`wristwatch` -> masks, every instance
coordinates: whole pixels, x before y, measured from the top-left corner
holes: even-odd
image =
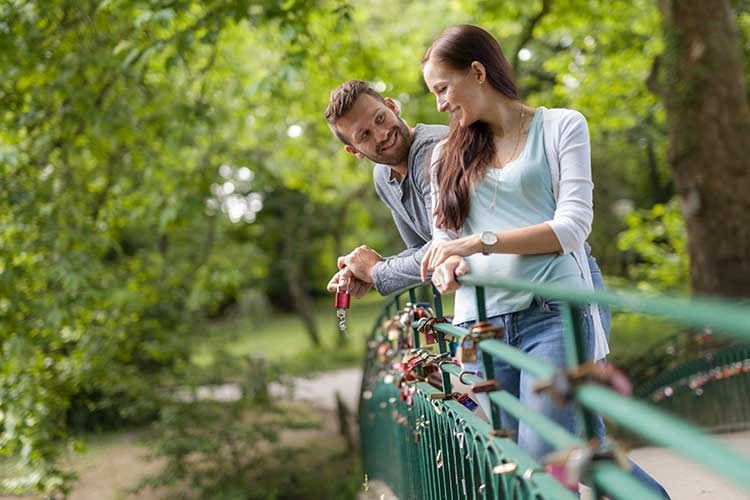
[[[489,255],[491,252],[491,247],[498,242],[498,238],[496,233],[491,231],[483,231],[480,236],[480,241],[482,245],[482,255]]]

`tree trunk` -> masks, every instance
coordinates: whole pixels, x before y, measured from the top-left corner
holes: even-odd
[[[692,288],[694,293],[750,298],[750,138],[750,112],[741,58],[740,42],[734,13],[729,0],[660,0],[665,38],[664,68],[666,80],[660,88],[670,126],[668,159],[673,172],[677,191],[681,197],[683,212],[688,232]]]
[[[314,314],[314,302],[308,293],[305,285],[306,279],[305,267],[306,253],[304,249],[309,240],[309,225],[305,212],[301,214],[294,210],[286,209],[284,215],[286,234],[283,244],[284,248],[285,272],[289,294],[293,302],[294,309],[300,317],[312,342],[315,347],[321,347],[321,341]]]

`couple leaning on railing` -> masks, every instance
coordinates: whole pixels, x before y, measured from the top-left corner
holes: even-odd
[[[338,259],[338,270],[327,287],[359,297],[374,286],[383,295],[428,278],[441,293],[456,291],[454,325],[468,327],[479,318],[473,285],[460,286],[457,280],[470,270],[473,276],[519,280],[584,291],[602,287],[600,272],[586,242],[594,216],[588,126],[581,112],[530,106],[520,101],[509,64],[494,36],[477,26],[461,25],[448,28],[434,41],[421,61],[425,85],[436,96],[438,111],[450,113],[450,127],[418,124],[412,128],[401,119],[399,104],[380,95],[364,81],[349,80],[332,91],[325,115],[330,128],[349,154],[374,162],[373,174],[376,193],[390,209],[397,228],[408,248],[399,254],[385,258],[365,245]],[[567,364],[561,304],[526,289],[493,288],[486,290],[485,312],[489,322],[505,326],[505,341],[531,358],[561,369]],[[526,372],[495,359],[494,371],[504,390],[574,435],[579,431],[573,406],[558,407],[532,390],[531,378]],[[583,340],[583,360],[603,361],[608,352],[608,312],[595,304],[577,309],[576,323]],[[547,443],[523,423],[501,411],[502,426],[513,430],[519,445],[537,460],[551,449]],[[633,472],[653,489],[667,495],[653,479],[636,467]],[[594,423],[598,435],[604,435],[604,425],[598,415]]]

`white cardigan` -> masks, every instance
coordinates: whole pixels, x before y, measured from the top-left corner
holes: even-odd
[[[553,218],[546,222],[552,229],[559,241],[562,248],[562,254],[572,253],[588,289],[594,289],[584,244],[590,232],[593,219],[593,184],[591,177],[590,145],[587,122],[584,116],[578,111],[566,109],[549,109],[540,107],[538,112],[542,112],[545,151],[551,174],[553,191],[556,201],[556,208]],[[594,359],[599,360],[605,358],[609,349],[598,306],[594,303],[588,308],[593,320],[595,337]],[[433,207],[437,206],[438,192],[434,166],[444,141],[434,147],[432,158],[431,175]],[[433,216],[433,241],[447,240],[458,238],[458,232],[436,228]]]

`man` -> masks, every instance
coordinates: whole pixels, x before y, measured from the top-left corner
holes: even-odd
[[[362,297],[373,285],[380,294],[385,295],[420,282],[420,263],[429,246],[432,230],[432,208],[430,192],[429,166],[434,145],[447,135],[448,126],[418,124],[410,128],[400,117],[400,110],[396,102],[389,98],[384,98],[365,81],[348,80],[332,91],[325,116],[331,130],[344,145],[344,150],[360,159],[366,158],[374,163],[373,174],[376,193],[390,209],[397,228],[407,248],[399,254],[385,258],[364,244],[338,260],[339,271],[329,281],[328,290],[334,293],[340,283],[347,287],[354,297]]]
[[[421,260],[427,251],[432,237],[432,208],[429,175],[429,166],[433,147],[449,133],[447,126],[418,124],[411,129],[400,117],[400,110],[396,102],[377,93],[366,81],[348,79],[331,93],[325,116],[331,130],[344,145],[344,150],[360,159],[366,158],[375,163],[373,170],[375,188],[379,197],[390,209],[397,228],[407,248],[397,255],[385,258],[364,244],[338,260],[339,271],[331,279],[327,287],[329,292],[335,292],[339,283],[347,283],[352,297],[361,297],[373,286],[382,296],[421,282]],[[586,244],[594,286],[598,291],[605,288],[600,269]],[[605,331],[609,337],[610,312],[608,307],[600,307]]]

